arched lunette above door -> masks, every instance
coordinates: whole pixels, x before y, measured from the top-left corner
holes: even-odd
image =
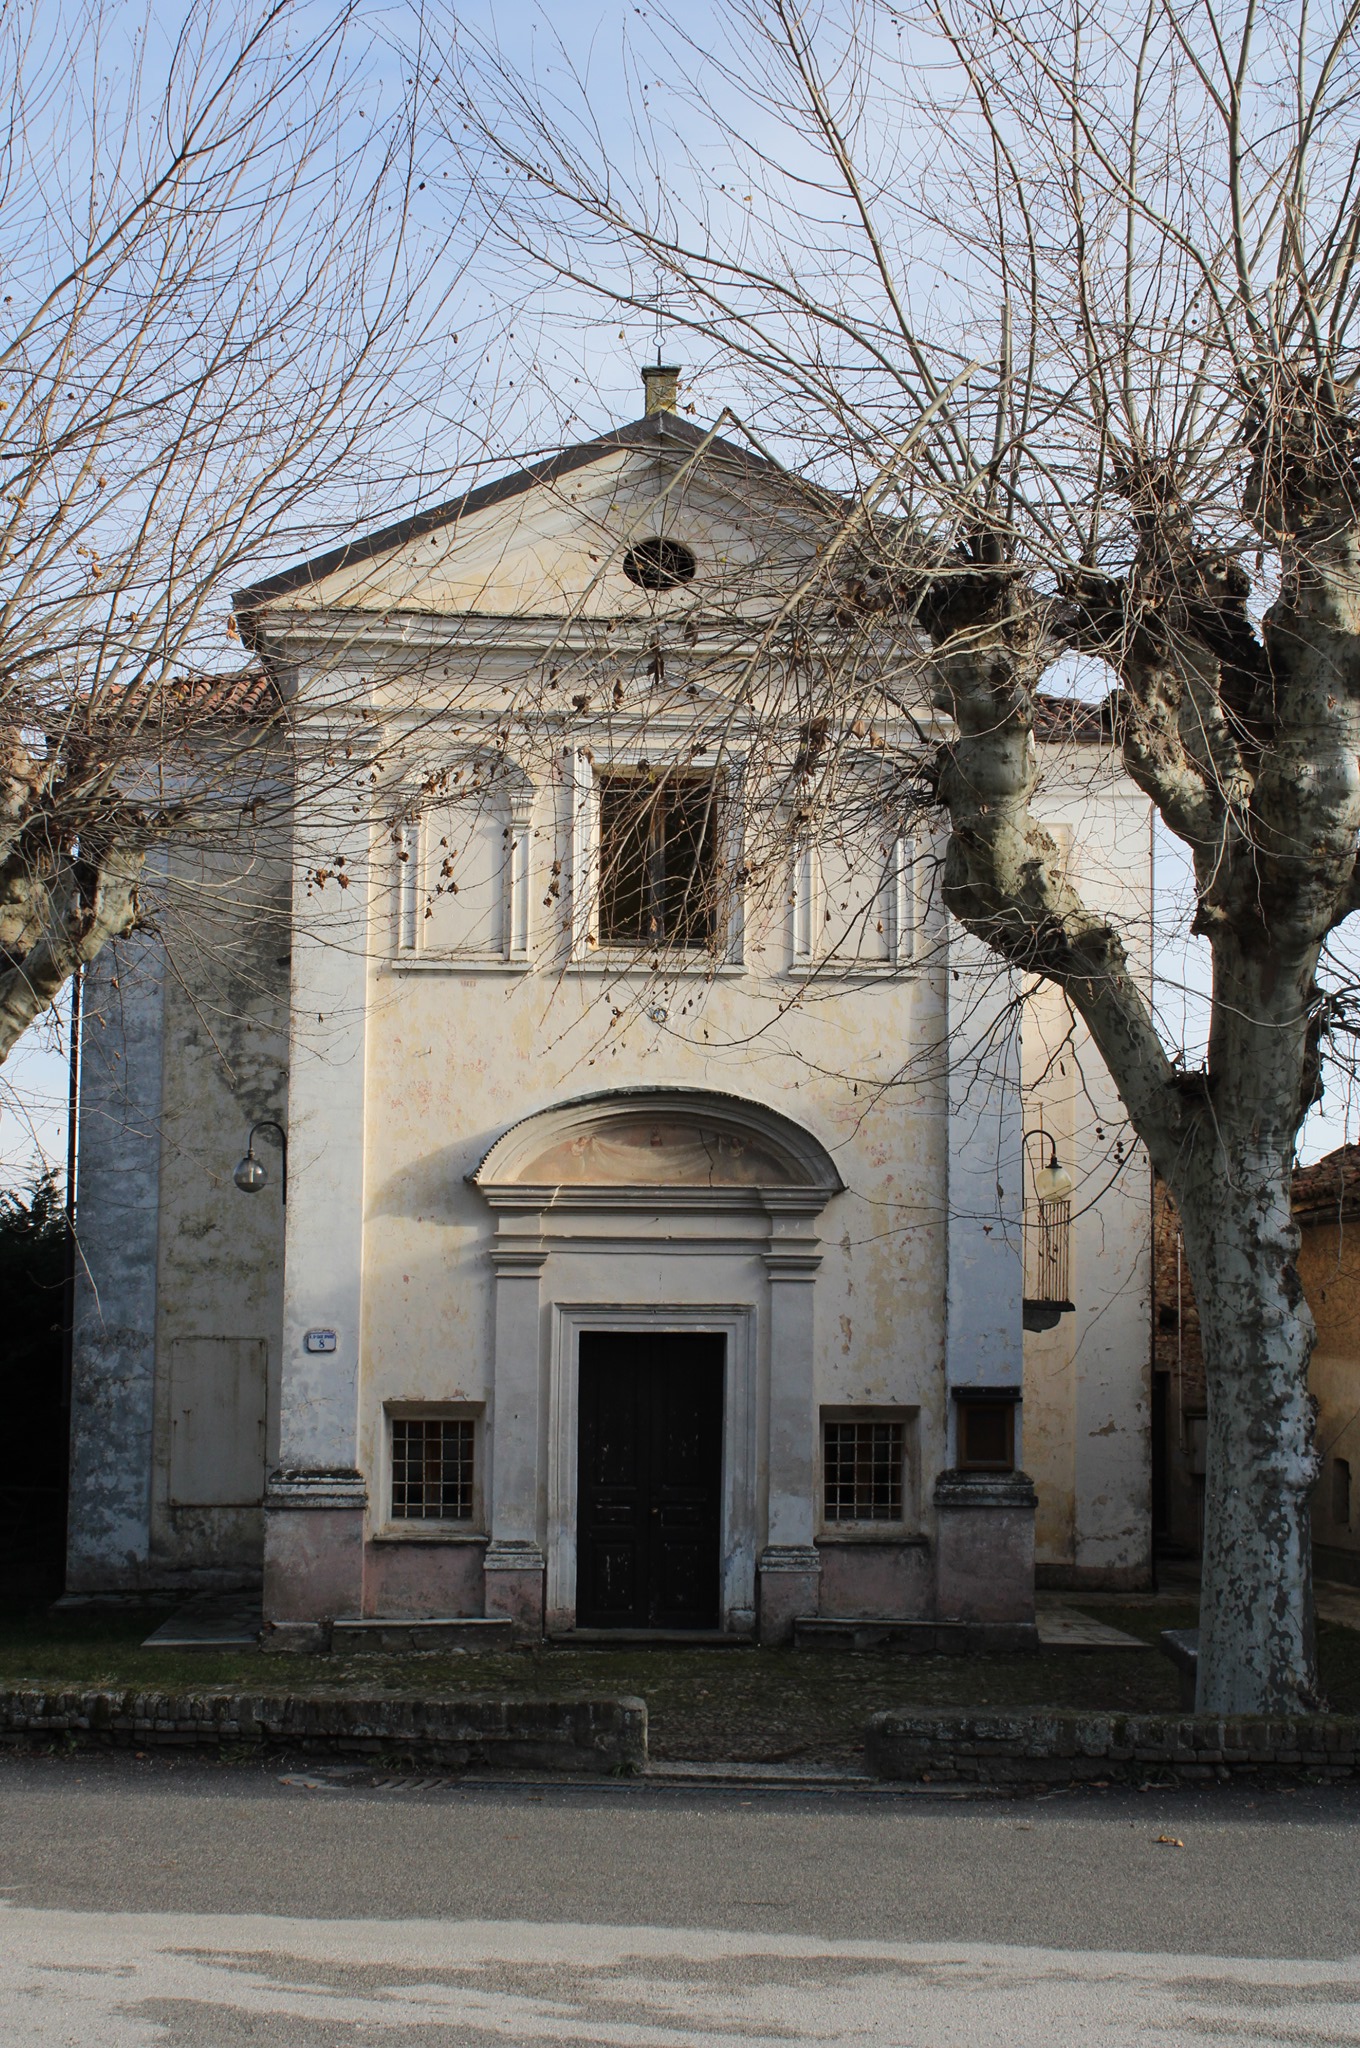
[[[829,1152],[811,1133],[779,1112],[748,1099],[704,1090],[666,1088],[618,1090],[553,1105],[517,1123],[494,1143],[468,1179],[488,1197],[555,1193],[606,1200],[628,1191],[664,1191],[670,1201],[726,1203],[741,1197],[774,1197],[781,1207],[792,1197],[802,1209],[818,1211],[843,1185]]]

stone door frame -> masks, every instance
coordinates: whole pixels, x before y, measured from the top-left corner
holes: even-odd
[[[576,1600],[578,1486],[579,1344],[584,1329],[618,1333],[719,1334],[725,1338],[720,1614],[724,1631],[750,1634],[755,1622],[757,1521],[758,1336],[757,1303],[643,1305],[565,1300],[553,1302],[548,1398],[546,1617],[550,1633],[575,1626]]]

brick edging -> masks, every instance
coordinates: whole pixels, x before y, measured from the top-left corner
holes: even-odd
[[[1360,1717],[1317,1714],[1286,1717],[1124,1714],[1038,1709],[1032,1711],[884,1710],[870,1717],[865,1753],[869,1769],[881,1778],[922,1782],[1051,1783],[1097,1780],[1141,1781],[1151,1776],[1197,1782],[1265,1775],[1343,1779],[1360,1775]]]
[[[453,1765],[502,1764],[512,1767],[594,1773],[644,1768],[647,1760],[647,1709],[636,1696],[544,1699],[477,1696],[437,1699],[326,1697],[258,1694],[8,1690],[0,1693],[0,1743],[33,1744],[64,1735],[86,1745],[128,1748],[249,1746],[356,1753],[398,1752],[416,1758]]]

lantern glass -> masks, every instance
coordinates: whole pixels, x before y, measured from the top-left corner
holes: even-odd
[[[1036,1170],[1033,1176],[1034,1194],[1040,1202],[1067,1200],[1071,1195],[1075,1186],[1072,1176],[1059,1164],[1055,1155],[1049,1165]]]
[[[243,1192],[252,1193],[259,1192],[267,1183],[267,1173],[264,1164],[250,1152],[236,1166],[233,1177],[236,1186]]]

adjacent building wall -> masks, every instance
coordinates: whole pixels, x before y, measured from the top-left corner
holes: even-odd
[[[83,1010],[68,1586],[69,1592],[238,1583],[260,1575],[262,1470],[270,1447],[255,1423],[258,1389],[265,1401],[268,1433],[276,1440],[282,1237],[280,1159],[271,1138],[256,1145],[271,1173],[267,1190],[247,1199],[233,1186],[232,1173],[256,1117],[286,1118],[287,923],[281,865],[255,857],[181,851],[150,882],[165,942],[139,939],[111,948],[87,973]],[[240,1445],[241,1432],[253,1433],[254,1456]]]
[[[1316,1345],[1310,1365],[1310,1385],[1318,1404],[1316,1429],[1319,1475],[1313,1498],[1314,1567],[1318,1578],[1360,1585],[1360,1147],[1347,1145],[1296,1175],[1295,1204],[1301,1235],[1298,1271],[1316,1324]]]
[[[164,1030],[164,965],[156,944],[138,937],[111,947],[87,969],[83,989],[76,1271],[72,1369],[72,1439],[67,1562],[67,1591],[132,1589],[156,1582],[151,1553],[151,1505],[155,1407],[157,1253],[160,1228],[161,1101]]]
[[[1346,1146],[1295,1172],[1294,1207],[1300,1234],[1298,1273],[1317,1331],[1308,1380],[1318,1404],[1315,1439],[1319,1463],[1312,1508],[1314,1570],[1318,1578],[1360,1585],[1360,1146]],[[1173,1552],[1198,1555],[1203,1542],[1205,1382],[1197,1306],[1180,1248],[1175,1205],[1159,1184],[1156,1207],[1156,1286],[1153,1342],[1155,1371],[1160,1382],[1158,1468],[1159,1535]]]
[[[1037,1583],[1051,1587],[1140,1588],[1151,1578],[1149,1317],[1151,1308],[1150,1171],[1100,1056],[1061,992],[1043,983],[1028,991],[1023,1020],[1027,1204],[1032,1215],[1034,1170],[1047,1164],[1053,1147],[1072,1179],[1069,1281],[1072,1306],[1050,1329],[1025,1334],[1024,1464],[1037,1490],[1036,1555]],[[1069,872],[1084,896],[1116,918],[1136,973],[1149,973],[1151,938],[1149,807],[1093,749],[1058,761],[1077,789],[1043,788],[1037,808],[1067,854]]]

